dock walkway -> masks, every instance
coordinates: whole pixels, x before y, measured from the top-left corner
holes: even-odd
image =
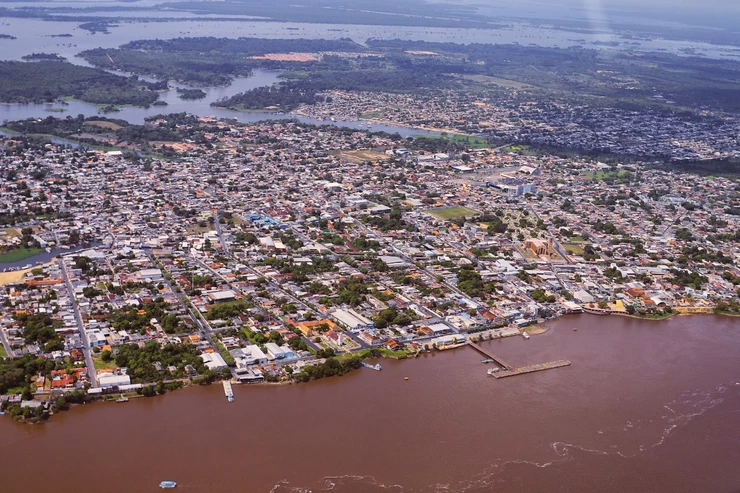
[[[484,349],[479,345],[470,341],[468,344],[477,351],[488,358],[493,360],[502,367],[506,370],[513,371],[514,367],[505,361],[488,350]]]
[[[563,367],[572,365],[569,360],[559,360],[550,362],[535,364],[516,368],[503,370],[492,374],[493,376],[498,379],[529,373]]]
[[[497,379],[541,371],[568,366],[572,365],[570,360],[559,360],[543,363],[528,365],[520,367],[515,367],[494,354],[490,351],[473,342],[467,344],[480,353],[493,361],[502,367],[501,371],[496,372],[491,374]]]

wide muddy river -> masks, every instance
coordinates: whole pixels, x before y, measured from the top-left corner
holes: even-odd
[[[235,403],[227,403],[221,385],[183,390],[160,397],[135,399],[126,404],[102,403],[83,406],[53,417],[47,425],[31,426],[0,418],[0,464],[2,491],[107,492],[156,492],[160,480],[177,480],[179,490],[191,492],[464,492],[739,492],[740,481],[740,318],[689,315],[662,322],[584,315],[564,318],[549,324],[550,331],[527,340],[517,337],[482,343],[514,366],[570,358],[571,367],[497,380],[488,376],[479,354],[469,347],[398,362],[383,360],[383,372],[363,369],[346,376],[298,385],[235,387]]]

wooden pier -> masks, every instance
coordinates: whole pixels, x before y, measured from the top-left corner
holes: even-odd
[[[514,367],[503,360],[489,351],[483,348],[479,345],[470,341],[468,344],[477,351],[488,358],[494,361],[506,370],[510,370],[510,371],[514,369]]]
[[[569,360],[560,360],[543,363],[534,364],[520,367],[515,367],[494,354],[475,343],[471,342],[467,344],[480,353],[493,361],[502,367],[501,370],[491,374],[497,379],[541,371],[568,366],[572,365]]]
[[[559,360],[550,362],[536,364],[515,368],[502,370],[492,374],[496,379],[508,377],[557,368],[563,367],[572,365],[569,360]]]

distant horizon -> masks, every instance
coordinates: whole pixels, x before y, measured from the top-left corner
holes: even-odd
[[[563,17],[572,17],[578,12],[589,12],[589,17],[595,16],[607,21],[624,22],[627,15],[634,14],[642,15],[668,22],[677,22],[699,27],[701,26],[737,30],[740,26],[740,3],[733,0],[652,0],[648,2],[637,0],[556,0],[552,2],[545,2],[541,0],[522,0],[513,4],[508,0],[427,0],[427,3],[457,5],[478,6],[486,9],[490,8],[510,11],[512,16],[518,16],[526,10],[529,17],[538,17],[541,10],[543,19],[555,11],[564,10]],[[609,17],[618,15],[619,19]]]

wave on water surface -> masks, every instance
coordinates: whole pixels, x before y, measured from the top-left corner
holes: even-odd
[[[529,466],[540,469],[556,466],[577,460],[576,454],[583,453],[592,455],[628,458],[638,457],[664,444],[670,435],[685,426],[695,418],[704,414],[723,402],[728,391],[740,392],[740,382],[733,382],[729,384],[722,384],[713,389],[686,391],[677,396],[674,400],[662,405],[663,413],[659,418],[633,421],[629,419],[625,424],[594,432],[595,443],[587,446],[560,441],[549,444],[555,456],[551,461],[540,462],[523,459],[497,459],[483,470],[472,475],[470,479],[455,484],[447,483],[435,483],[421,489],[397,484],[385,484],[371,476],[354,475],[328,476],[321,479],[316,487],[292,486],[288,480],[283,480],[274,485],[269,493],[316,493],[326,491],[349,492],[415,492],[460,493],[468,491],[483,491],[497,484],[504,484],[504,479],[500,477],[506,468],[512,466]]]
[[[291,486],[287,480],[283,480],[274,485],[269,493],[281,493],[285,492],[298,493],[309,493],[338,490],[343,491],[384,492],[402,492],[406,491],[402,485],[387,485],[380,482],[372,476],[348,475],[341,476],[327,476],[321,479],[318,487],[305,487]],[[360,490],[352,487],[363,488]]]

